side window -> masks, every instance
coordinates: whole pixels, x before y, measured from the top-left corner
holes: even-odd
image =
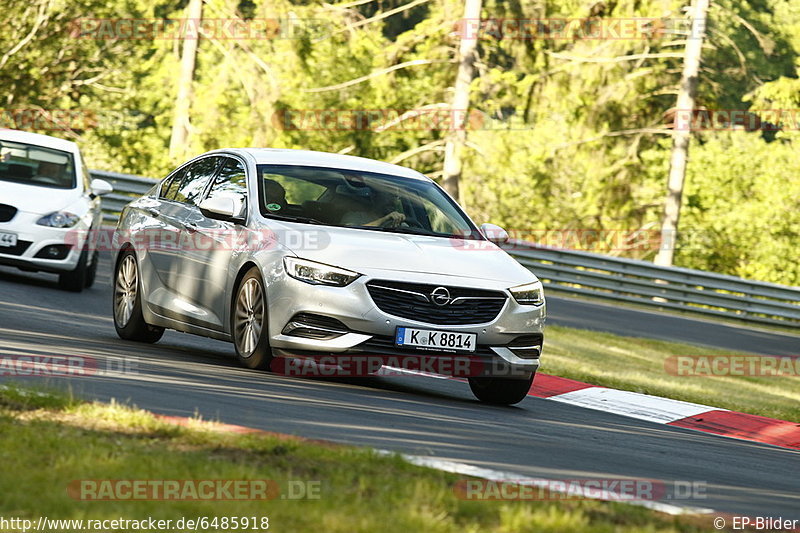
[[[204,190],[209,178],[213,175],[219,162],[223,158],[217,157],[207,157],[193,163],[187,167],[186,172],[177,189],[174,200],[185,203],[193,203],[197,200],[199,201],[201,195]]]
[[[163,181],[160,191],[159,198],[167,200],[175,200],[178,188],[186,172],[186,167],[180,170],[175,172]]]
[[[238,212],[242,213],[246,204],[247,198],[247,192],[246,173],[243,164],[238,160],[231,158],[224,158],[221,170],[213,182],[207,198],[226,197],[232,198],[237,202]]]
[[[278,173],[274,174],[264,172],[262,175],[262,182],[264,186],[265,204],[274,202],[283,203],[291,205],[300,205],[310,201],[318,201],[326,191],[326,186],[301,178],[289,177]]]

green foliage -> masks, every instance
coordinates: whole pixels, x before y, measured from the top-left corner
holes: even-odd
[[[576,33],[553,39],[513,39],[490,33],[481,34],[462,184],[462,201],[477,222],[492,221],[520,231],[574,229],[654,231],[659,227],[671,146],[669,110],[675,106],[685,35],[653,32],[636,39],[585,39]],[[287,31],[270,39],[225,39],[219,34],[201,36],[194,78],[187,156],[228,146],[272,146],[340,152],[398,162],[439,178],[447,127],[377,127],[403,111],[449,105],[456,71],[455,59],[463,1],[433,0],[375,21],[370,18],[407,5],[409,0],[330,3],[317,0],[204,0],[205,19],[276,19]],[[5,87],[4,108],[78,109],[101,117],[96,126],[56,133],[80,141],[93,167],[154,176],[164,175],[184,157],[170,159],[167,151],[175,106],[181,42],[175,39],[75,39],[69,32],[78,18],[184,18],[186,0],[34,0],[14,3],[0,13],[5,29],[0,39],[0,86]],[[799,285],[800,281],[789,251],[796,241],[795,188],[797,136],[792,133],[735,131],[697,133],[692,143],[678,264]],[[720,0],[712,3],[697,103],[710,109],[800,109],[800,8],[795,0]],[[621,0],[588,3],[581,0],[483,0],[483,18],[596,18],[608,23],[619,18],[660,18],[667,28],[688,29],[683,10],[689,0]],[[320,126],[321,112],[366,112],[385,109],[383,119],[370,127]],[[656,251],[616,249],[613,253],[651,260]],[[759,251],[747,249],[746,239],[758,234]],[[791,185],[779,187],[770,172]],[[798,115],[785,128],[797,130]]]
[[[683,212],[682,227],[691,228],[691,239],[685,239],[676,253],[681,265],[708,270],[726,272],[748,278],[796,285],[800,279],[800,266],[797,261],[797,244],[800,240],[800,172],[800,160],[797,156],[797,144],[800,140],[797,135],[782,135],[770,144],[759,136],[733,132],[716,132],[702,140],[702,144],[693,148],[687,179],[686,199]]]

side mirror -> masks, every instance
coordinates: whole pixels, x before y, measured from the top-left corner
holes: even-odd
[[[93,179],[90,184],[90,192],[95,196],[104,196],[114,191],[113,186],[106,181],[101,179]]]
[[[502,227],[489,223],[485,223],[480,226],[480,229],[484,236],[490,241],[497,244],[501,244],[506,243],[509,239],[509,235]]]
[[[230,220],[235,219],[238,214],[237,210],[236,203],[232,198],[224,197],[216,197],[214,198],[208,198],[202,201],[198,206],[198,207],[202,214],[208,218],[222,220]]]

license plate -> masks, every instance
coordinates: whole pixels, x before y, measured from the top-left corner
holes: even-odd
[[[457,351],[474,352],[476,348],[476,342],[477,334],[473,333],[454,332],[430,330],[402,327],[398,327],[396,331],[395,342],[397,346],[419,347],[430,349],[440,349]]]
[[[0,247],[13,247],[17,245],[17,235],[12,233],[0,233]]]

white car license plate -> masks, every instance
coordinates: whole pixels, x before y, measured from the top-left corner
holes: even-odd
[[[0,233],[0,247],[13,247],[17,245],[17,235],[12,233]]]
[[[419,347],[433,349],[441,349],[470,352],[474,352],[476,348],[476,341],[477,335],[473,333],[454,332],[430,330],[402,327],[396,328],[395,343],[398,346]]]

